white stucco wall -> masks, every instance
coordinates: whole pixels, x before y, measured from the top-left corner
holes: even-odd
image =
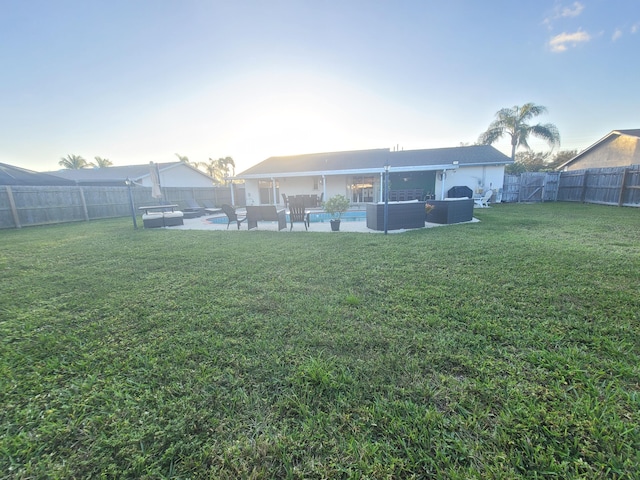
[[[258,180],[245,180],[245,199],[246,205],[260,205],[259,198],[260,198],[259,193]]]
[[[185,165],[178,165],[167,169],[160,171],[160,182],[162,187],[183,187],[204,188],[213,186],[213,180],[211,179],[203,173],[202,174],[192,169]],[[143,178],[141,183],[147,187],[151,187],[151,180],[149,176]]]
[[[482,193],[489,189],[496,191],[503,187],[504,177],[504,166],[481,166],[477,167],[461,167],[457,169],[447,171],[445,181],[441,181],[438,175],[436,182],[436,198],[446,198],[448,190],[454,186],[466,186],[472,189],[474,193]]]

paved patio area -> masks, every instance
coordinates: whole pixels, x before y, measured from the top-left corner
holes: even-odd
[[[171,229],[194,230],[203,230],[237,232],[247,232],[247,222],[243,222],[238,230],[236,224],[232,223],[227,230],[226,215],[209,215],[197,218],[184,220],[184,225],[180,226],[166,227]],[[340,227],[340,232],[350,232],[380,234],[385,232],[367,228],[365,219],[351,220],[346,220],[342,219]],[[340,233],[331,231],[330,223],[328,222],[312,222],[306,232],[303,223],[295,223],[292,232],[315,233]],[[260,231],[277,231],[277,222],[259,222],[258,227],[250,230],[249,232]],[[448,226],[443,224],[425,223],[425,228],[441,227]],[[225,218],[224,223],[212,223],[207,220],[211,218]],[[402,233],[410,230],[401,229],[399,230],[388,230],[388,234]],[[280,231],[280,233],[289,233],[290,224],[287,222],[287,228]],[[471,222],[463,222],[468,223],[479,222],[475,217]]]

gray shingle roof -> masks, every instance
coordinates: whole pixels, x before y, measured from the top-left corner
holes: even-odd
[[[64,169],[47,173],[54,176],[66,179],[78,184],[91,184],[98,185],[121,184],[128,178],[135,181],[150,175],[150,167],[148,163],[143,165],[115,166],[100,168]],[[157,163],[161,171],[172,166],[180,164],[180,162]]]
[[[615,132],[619,132],[626,135],[640,137],[640,129],[627,129],[625,130],[615,130]]]
[[[473,146],[431,149],[399,151],[391,151],[387,149],[378,149],[322,153],[289,156],[271,157],[239,174],[238,177],[265,175],[266,176],[310,172],[329,172],[338,173],[342,170],[350,170],[383,169],[387,163],[391,167],[421,167],[450,165],[457,161],[459,165],[484,165],[507,164],[512,163],[511,159],[491,146],[485,145],[475,145]]]
[[[237,176],[267,174],[278,174],[296,172],[306,172],[329,171],[344,169],[359,169],[374,166],[382,168],[389,155],[389,149],[375,149],[371,150],[350,151],[309,154],[290,156],[271,157],[244,171]]]
[[[74,185],[74,182],[48,174],[36,172],[2,163],[0,163],[0,185],[18,185],[41,186],[47,186]]]

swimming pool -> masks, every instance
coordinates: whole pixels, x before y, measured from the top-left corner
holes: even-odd
[[[348,211],[342,214],[341,221],[362,221],[366,220],[366,210],[354,210],[352,211]],[[316,212],[312,211],[309,213],[310,223],[321,223],[328,222],[333,218],[328,212]],[[207,218],[207,222],[214,224],[227,224],[228,220],[226,216],[220,216],[218,217]],[[289,224],[290,220],[288,213],[285,219]]]

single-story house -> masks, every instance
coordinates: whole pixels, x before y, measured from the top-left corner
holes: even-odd
[[[489,189],[496,191],[502,190],[505,166],[512,163],[512,159],[488,144],[447,148],[398,151],[378,149],[273,157],[269,158],[237,175],[234,179],[244,180],[247,205],[279,204],[283,202],[282,194],[287,196],[302,195],[315,195],[325,200],[337,194],[345,195],[353,204],[383,201],[383,189],[385,173],[388,169],[390,192],[409,192],[416,198],[415,192],[421,192],[422,198],[442,199],[447,197],[449,189],[455,186],[466,186],[474,193],[481,193]],[[396,199],[410,199],[397,194]]]
[[[22,168],[2,163],[0,163],[0,185],[19,186],[67,186],[74,185],[74,182],[55,176],[37,172]]]
[[[205,173],[184,162],[169,162],[167,163],[153,163],[140,165],[120,166],[114,166],[99,168],[65,169],[45,173],[70,181],[75,185],[90,186],[122,186],[128,178],[137,186],[152,187],[151,171],[157,167],[161,187],[178,187],[203,188],[212,187],[214,180]]]
[[[564,171],[579,170],[590,168],[619,167],[640,164],[640,129],[632,129],[628,130],[614,130],[587,148],[565,163],[558,167],[558,170]]]

